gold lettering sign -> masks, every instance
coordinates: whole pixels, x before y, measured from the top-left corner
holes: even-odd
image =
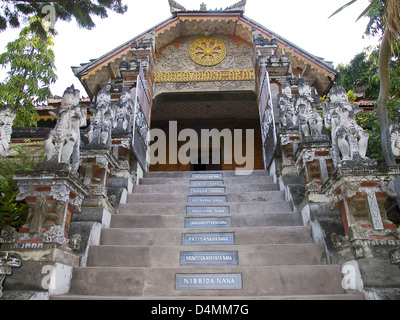
[[[222,81],[238,81],[255,80],[255,72],[252,68],[248,70],[233,70],[211,71],[179,71],[157,72],[154,73],[154,79],[155,83],[185,82],[199,82]]]

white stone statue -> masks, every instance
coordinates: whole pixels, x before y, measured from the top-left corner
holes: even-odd
[[[324,111],[325,123],[326,127],[331,129],[332,144],[335,150],[335,158],[337,164],[341,161],[346,161],[350,160],[363,165],[373,165],[377,162],[366,157],[367,148],[368,146],[369,134],[360,126],[356,123],[356,114],[362,111],[361,109],[353,104],[349,103],[347,94],[342,86],[336,86],[330,90],[330,102],[325,106]]]
[[[392,122],[390,125],[391,142],[391,146],[393,154],[395,157],[399,157],[400,155],[400,124]]]
[[[279,108],[279,115],[281,127],[286,128],[298,128],[298,116],[294,104],[295,101],[292,92],[291,85],[289,81],[288,81],[283,84],[282,89],[282,94],[278,95],[278,99],[277,103]]]
[[[16,115],[16,111],[9,105],[6,106],[0,109],[0,156],[7,157],[9,154],[9,144],[11,140],[12,130],[12,125]]]
[[[299,94],[296,98],[295,105],[295,112],[299,115],[300,121],[300,128],[304,137],[311,136],[318,136],[322,135],[323,123],[323,119],[317,110],[313,106],[314,99],[311,94],[311,87],[304,79],[300,78],[298,81]]]
[[[93,107],[92,110],[94,114],[91,120],[91,124],[89,128],[88,135],[89,145],[92,147],[111,147],[111,132],[114,127],[115,111],[111,103],[111,94],[110,96],[111,83],[109,83],[100,90],[97,96],[96,102]]]
[[[131,95],[131,91],[127,88],[123,88],[121,93],[120,98],[116,105],[115,112],[115,126],[116,130],[121,131],[129,131],[132,124],[132,121],[134,105]]]
[[[79,104],[80,98],[80,91],[75,89],[73,85],[65,90],[61,105],[55,112],[49,112],[57,119],[57,123],[54,129],[50,132],[49,136],[45,139],[44,144],[48,161],[52,160],[58,163],[68,163],[72,165],[71,169],[75,172],[77,171],[79,164],[80,131],[80,127],[86,126],[86,122],[87,112],[86,107]]]

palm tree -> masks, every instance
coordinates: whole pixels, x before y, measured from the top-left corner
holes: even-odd
[[[382,152],[387,166],[396,166],[396,160],[392,151],[387,107],[387,103],[390,92],[390,60],[392,56],[393,43],[400,38],[400,0],[371,0],[370,4],[360,15],[357,20],[366,15],[376,6],[380,4],[384,4],[384,13],[383,18],[385,27],[384,30],[384,34],[380,46],[378,68],[379,66],[380,82],[380,91],[377,103],[377,115],[381,130],[381,134]],[[352,0],[334,12],[329,18],[356,2],[358,0]],[[400,182],[399,184],[399,190],[395,190],[399,193],[400,189]]]

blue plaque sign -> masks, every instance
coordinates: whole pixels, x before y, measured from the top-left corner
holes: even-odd
[[[223,180],[190,180],[189,184],[192,186],[217,186],[225,184]]]
[[[228,228],[232,227],[232,219],[229,217],[222,217],[218,218],[214,217],[215,218],[209,217],[211,218],[185,218],[185,228]]]
[[[201,179],[210,179],[223,178],[223,174],[221,173],[200,173],[196,174],[192,174],[192,178]]]
[[[234,243],[234,233],[194,233],[192,234],[183,234],[182,237],[182,245],[233,245]]]
[[[226,203],[227,201],[227,197],[225,196],[189,196],[187,199],[188,203]]]
[[[223,187],[192,187],[190,188],[189,189],[189,193],[196,193],[200,194],[211,193],[225,193],[225,188]]]
[[[238,251],[230,252],[191,252],[187,251],[180,253],[180,264],[183,265],[238,265]]]
[[[199,215],[208,214],[212,215],[217,214],[230,214],[230,211],[228,206],[224,207],[198,207],[194,206],[192,207],[187,207],[187,214],[190,215]]]
[[[238,290],[242,289],[242,274],[176,274],[176,290],[211,290],[215,289],[234,290]]]

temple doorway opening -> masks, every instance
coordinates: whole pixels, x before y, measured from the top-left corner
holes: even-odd
[[[166,94],[156,97],[153,105],[151,119],[151,129],[165,133],[165,148],[156,151],[156,156],[166,161],[151,161],[150,171],[200,171],[233,170],[244,168],[256,170],[263,169],[262,148],[260,122],[258,112],[257,100],[254,92],[202,92],[198,93],[178,94]],[[160,156],[159,152],[165,152],[165,157]],[[152,141],[150,149],[154,146]]]

